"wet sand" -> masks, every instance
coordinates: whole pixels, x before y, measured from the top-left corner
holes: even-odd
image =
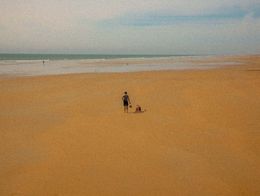
[[[243,57],[226,57],[245,65],[208,70],[162,71],[152,72],[101,74],[74,74],[55,76],[17,77],[0,77],[0,195],[112,195],[150,195],[260,195],[260,66],[260,56],[245,56]],[[121,97],[126,89],[134,106],[138,104],[148,111],[141,114],[133,114],[134,108],[127,114],[123,113]]]

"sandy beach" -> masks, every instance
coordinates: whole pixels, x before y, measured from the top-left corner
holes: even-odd
[[[18,195],[27,196],[44,195],[83,195],[139,196],[206,195],[260,195],[260,60],[260,56],[224,57],[233,62],[242,62],[239,66],[230,66],[207,70],[191,70],[159,71],[128,73],[93,73],[26,77],[0,76],[0,196]],[[133,113],[133,107],[128,114],[123,112],[121,96],[127,90],[133,105],[139,104],[147,112],[140,114]],[[216,58],[216,62],[221,63],[222,59]]]

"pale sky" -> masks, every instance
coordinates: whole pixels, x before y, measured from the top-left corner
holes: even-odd
[[[84,53],[91,54],[95,53],[108,54],[245,54],[243,53],[252,54],[260,53],[260,0],[152,0],[48,0],[0,0],[0,53]]]

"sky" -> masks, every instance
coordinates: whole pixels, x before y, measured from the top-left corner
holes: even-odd
[[[141,0],[45,0],[0,0],[0,53],[55,53],[90,54],[191,54],[260,54],[260,0],[254,0]]]

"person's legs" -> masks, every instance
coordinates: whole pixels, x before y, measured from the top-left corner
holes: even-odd
[[[126,101],[123,102],[124,108],[124,112],[127,112],[128,114],[128,102]]]
[[[126,104],[124,107],[124,112],[127,112],[128,114],[128,106]]]

